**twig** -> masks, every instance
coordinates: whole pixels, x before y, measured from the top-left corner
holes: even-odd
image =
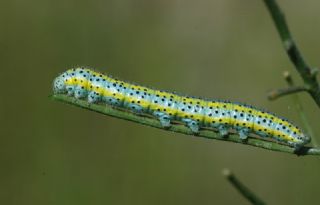
[[[283,13],[278,5],[275,0],[264,0],[265,3],[271,15],[279,34],[284,45],[284,47],[291,61],[301,76],[303,80],[305,85],[308,89],[306,90],[312,97],[320,108],[320,89],[319,84],[316,77],[317,71],[316,69],[309,67],[299,50],[292,37],[288,27]]]
[[[288,85],[291,87],[295,86],[294,83],[294,82],[291,75],[289,71],[284,71],[283,76]]]
[[[89,104],[85,101],[76,99],[65,95],[60,95],[56,94],[56,95],[51,96],[52,99],[77,106],[83,108],[100,113],[111,116],[135,122],[145,125],[157,128],[171,131],[188,135],[193,135],[199,137],[204,137],[204,138],[220,140],[249,145],[269,150],[282,152],[300,155],[320,155],[320,148],[304,147],[300,149],[298,153],[296,152],[294,148],[274,142],[261,140],[262,139],[253,138],[249,137],[249,138],[245,143],[240,139],[238,135],[232,133],[227,137],[222,137],[217,133],[211,130],[202,130],[196,135],[193,134],[190,129],[183,125],[175,124],[167,128],[163,128],[160,123],[157,119],[145,116],[141,116],[133,113],[117,109],[110,106],[95,104]]]
[[[242,195],[244,197],[254,205],[264,205],[265,203],[250,190],[236,178],[236,176],[228,169],[224,169],[222,172],[222,173],[227,179]]]
[[[292,95],[292,99],[295,105],[295,107],[297,111],[304,126],[304,127],[311,138],[312,140],[312,145],[316,147],[318,146],[318,144],[316,138],[315,139],[314,134],[307,117],[304,111],[302,104],[298,95]],[[289,72],[287,71],[285,71],[283,75],[287,83],[290,87],[294,87],[295,85],[293,80]]]
[[[306,87],[302,86],[295,86],[291,87],[285,88],[274,90],[268,93],[268,99],[271,100],[275,100],[279,98],[280,97],[291,94],[300,92],[304,91],[308,91],[308,89]]]

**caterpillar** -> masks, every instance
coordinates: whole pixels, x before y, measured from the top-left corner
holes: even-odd
[[[223,136],[227,136],[231,128],[237,132],[241,140],[246,140],[250,134],[256,135],[263,139],[270,140],[290,146],[298,149],[311,141],[310,137],[302,132],[299,128],[288,121],[273,114],[245,104],[219,100],[207,100],[195,97],[184,96],[171,92],[153,89],[119,80],[107,75],[85,68],[74,68],[66,71],[54,79],[53,84],[53,91],[57,94],[66,94],[77,99],[87,99],[88,103],[104,103],[116,107],[126,109],[138,114],[148,114],[158,119],[163,127],[169,127],[174,120],[182,123],[189,128],[193,133],[197,134],[199,130],[209,128],[217,130]]]

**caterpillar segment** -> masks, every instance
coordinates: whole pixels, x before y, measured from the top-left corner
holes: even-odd
[[[228,102],[218,101],[208,101],[205,108],[204,115],[204,126],[210,127],[214,128],[218,130],[221,136],[226,136],[231,126],[231,120],[230,115],[232,108],[232,104]]]
[[[125,99],[129,89],[129,85],[114,79],[107,76],[104,76],[105,81],[106,79],[106,84],[105,84],[103,96],[102,101],[103,102],[110,105],[118,107],[122,107],[123,105],[124,99]]]
[[[86,99],[90,103],[103,103],[129,110],[135,113],[146,113],[151,115],[158,119],[163,127],[169,127],[173,121],[178,121],[184,123],[194,134],[198,133],[201,128],[213,128],[219,131],[221,136],[226,136],[231,128],[239,134],[240,139],[246,140],[250,134],[255,134],[264,139],[271,139],[276,142],[283,143],[298,149],[311,141],[310,137],[304,134],[298,127],[287,121],[268,112],[263,111],[248,105],[216,100],[211,101],[193,97],[183,96],[169,92],[153,89],[119,80],[86,68],[76,68],[68,70],[57,77],[53,83],[53,89],[55,93],[61,93],[73,96],[78,99]]]
[[[172,120],[176,120],[176,116],[178,111],[178,102],[180,101],[180,97],[176,95],[166,92],[158,90],[153,90],[152,94],[151,92],[149,112],[154,116],[158,118],[160,122],[163,127],[168,127],[172,124],[171,123]]]

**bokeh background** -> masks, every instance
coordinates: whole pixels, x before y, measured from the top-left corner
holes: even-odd
[[[199,96],[244,102],[265,108],[302,126],[290,97],[271,102],[266,99],[266,92],[272,89],[287,86],[282,77],[283,70],[289,70],[297,83],[301,82],[285,53],[270,17],[262,1],[210,0],[106,0],[81,1],[77,0],[12,0],[0,2],[0,69],[2,94],[0,102],[0,204],[44,204],[49,205],[62,204],[125,204],[166,204],[170,205],[213,204],[249,204],[222,176],[220,171],[227,166],[245,183],[269,204],[310,204],[319,200],[320,180],[320,158],[313,156],[299,157],[287,154],[268,151],[243,145],[192,137],[164,131],[105,116],[50,100],[52,81],[60,72],[75,66],[88,66],[123,79],[158,88]],[[295,39],[309,62],[314,66],[320,65],[319,52],[320,20],[319,1],[300,1],[280,0],[280,5],[285,12]],[[319,109],[308,95],[301,93],[300,97],[316,136],[320,137],[319,118]]]

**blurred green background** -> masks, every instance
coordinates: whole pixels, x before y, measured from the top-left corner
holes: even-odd
[[[123,79],[158,88],[199,96],[244,102],[265,108],[302,126],[290,97],[271,102],[266,99],[267,90],[287,86],[282,77],[283,70],[290,70],[297,82],[301,82],[284,51],[270,17],[262,1],[210,0],[106,0],[79,1],[75,0],[3,0],[0,9],[0,67],[2,94],[0,105],[0,200],[1,204],[47,205],[64,204],[135,204],[139,205],[150,204],[186,205],[197,204],[249,204],[222,176],[221,170],[227,167],[269,204],[310,204],[319,199],[320,181],[320,158],[310,156],[302,157],[269,151],[242,145],[187,136],[164,131],[105,116],[53,101],[48,98],[52,91],[52,80],[61,72],[76,65],[88,66]],[[281,0],[280,5],[285,12],[295,39],[311,65],[320,65],[319,54],[320,18],[319,11],[320,1],[297,1]],[[316,135],[320,135],[319,120],[320,112],[308,94],[299,94]]]

